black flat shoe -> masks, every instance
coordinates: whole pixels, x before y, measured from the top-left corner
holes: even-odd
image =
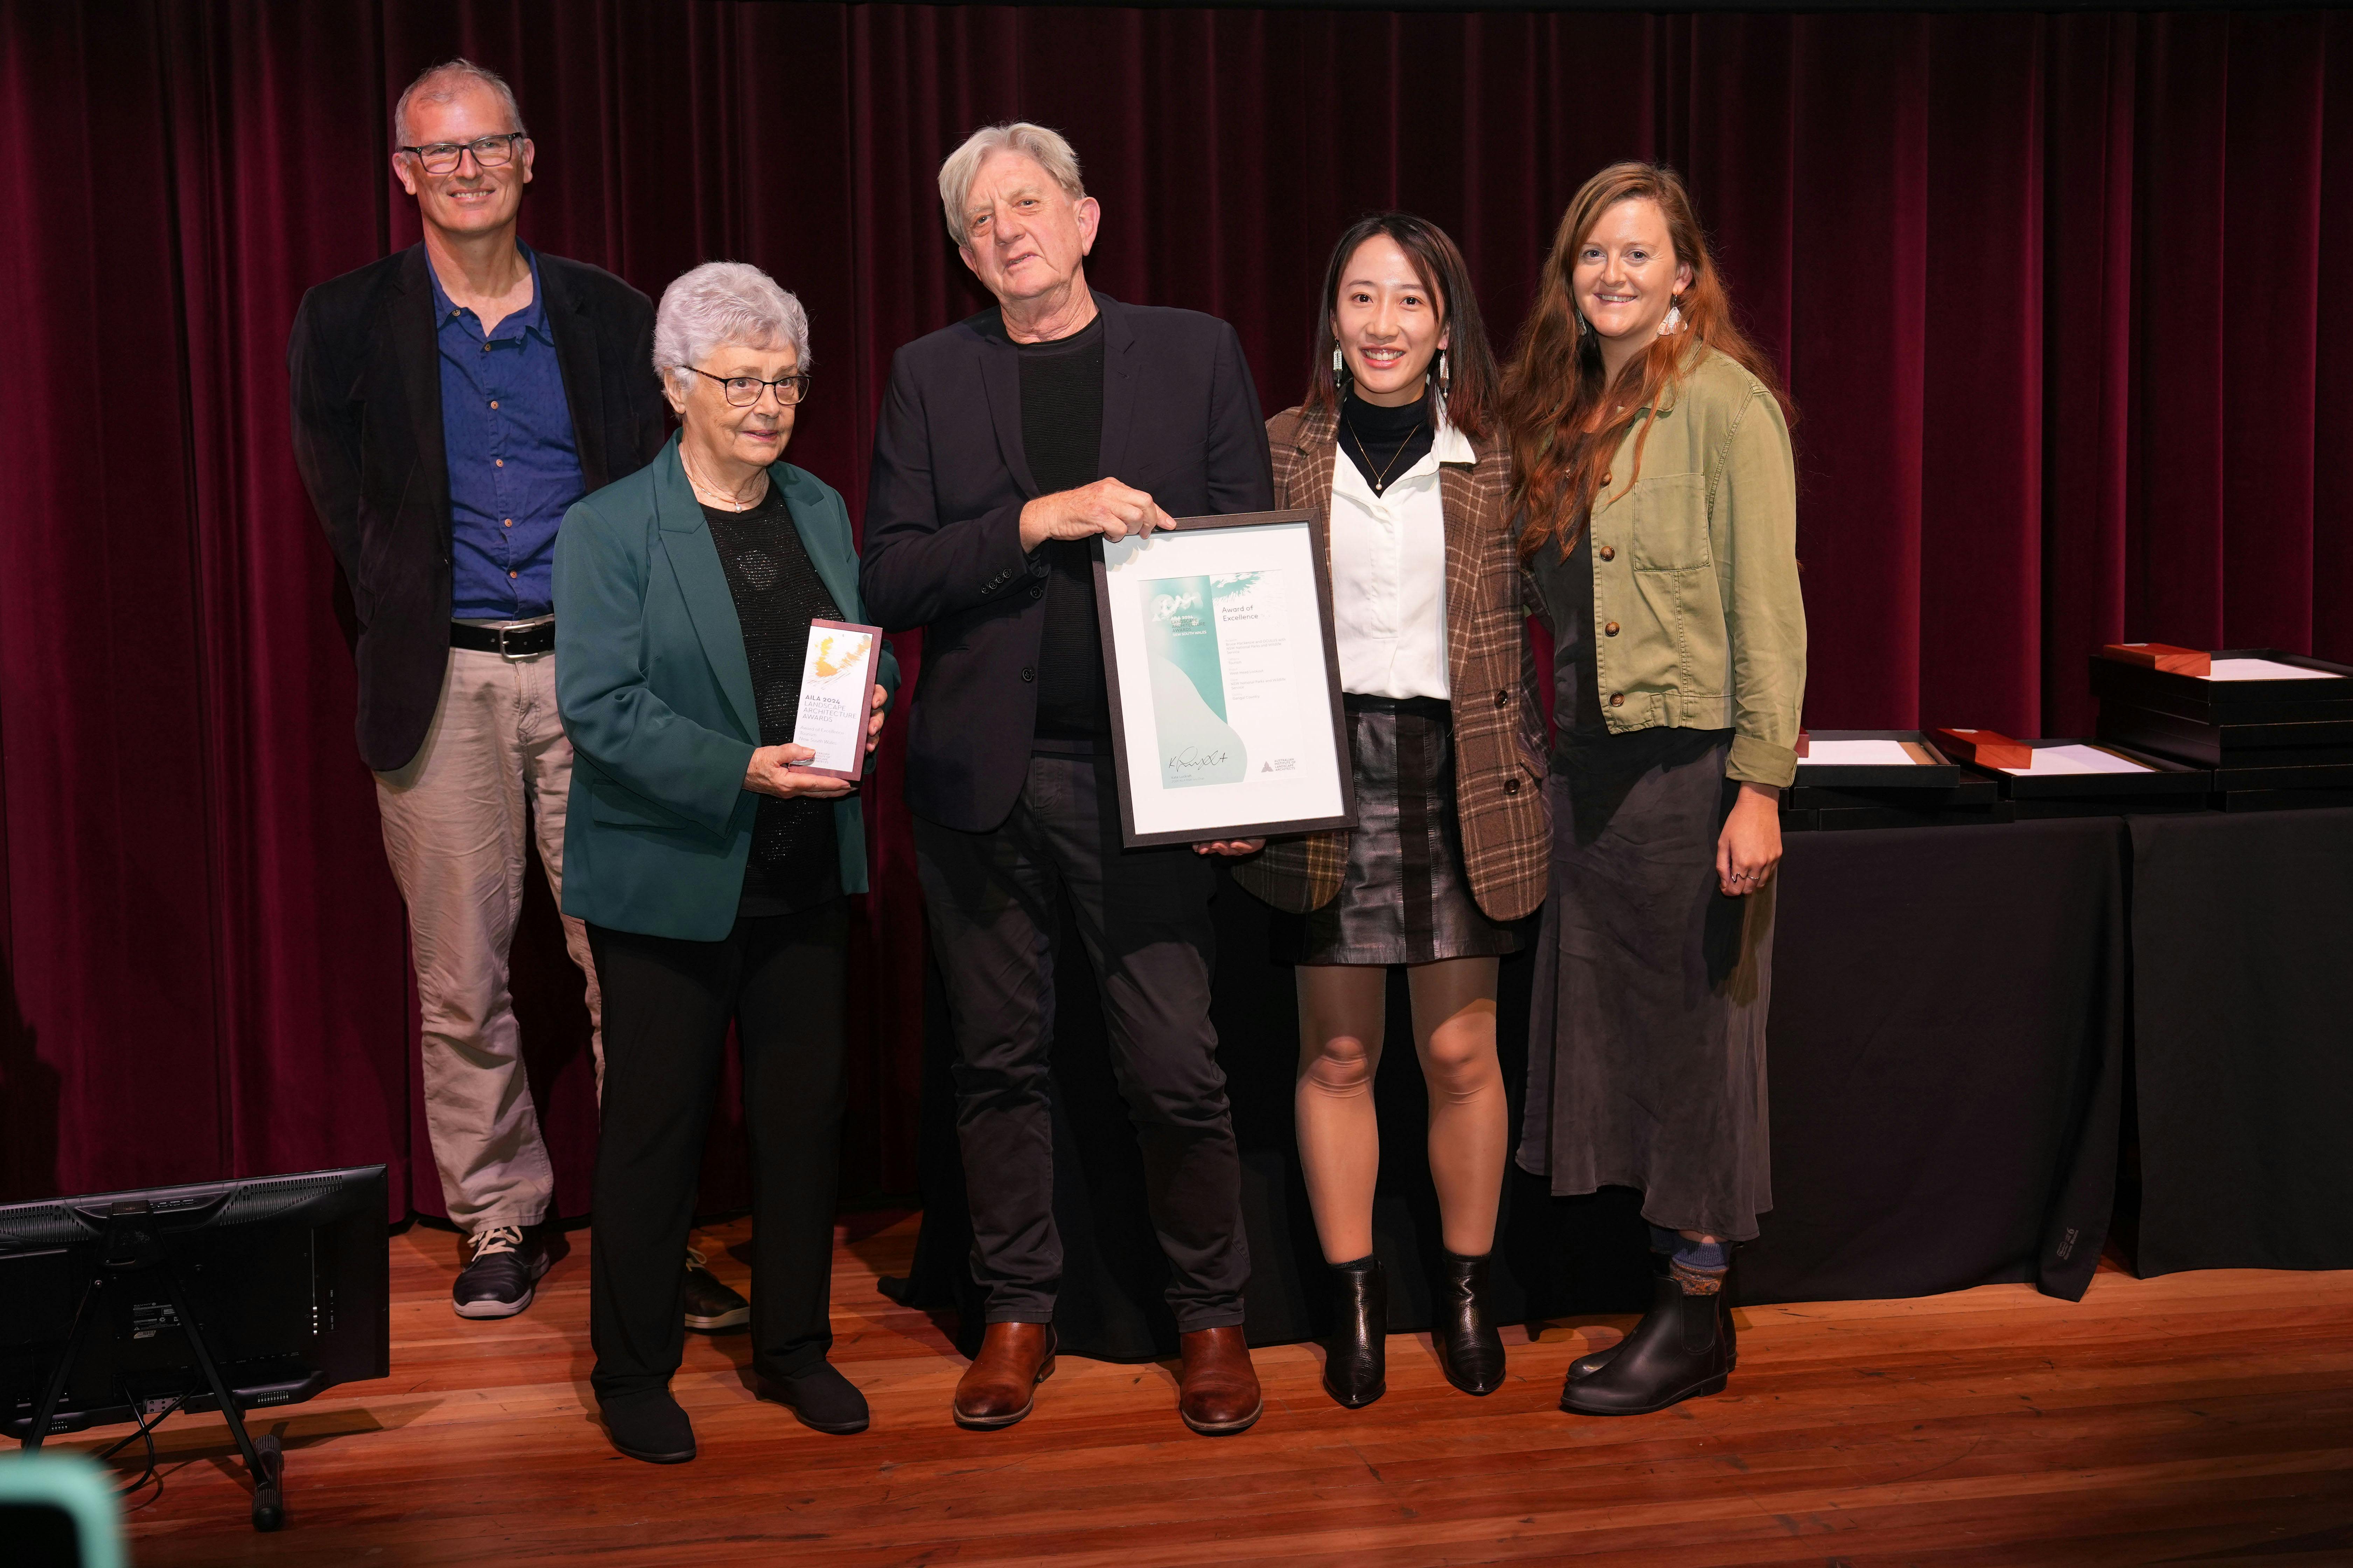
[[[1434,1310],[1432,1339],[1448,1381],[1462,1392],[1480,1396],[1493,1393],[1503,1382],[1505,1358],[1499,1332],[1488,1319],[1490,1255],[1467,1257],[1446,1252]]]
[[[690,1420],[667,1388],[656,1388],[599,1400],[611,1444],[624,1456],[656,1465],[691,1462],[696,1456],[696,1446]]]
[[[1369,1256],[1348,1263],[1330,1266],[1335,1293],[1333,1329],[1325,1342],[1324,1386],[1335,1402],[1349,1409],[1363,1408],[1385,1394],[1385,1339],[1388,1323],[1388,1297],[1385,1274],[1377,1258]]]
[[[820,1362],[808,1370],[790,1377],[764,1377],[764,1387],[770,1396],[788,1406],[802,1424],[817,1431],[835,1435],[849,1435],[867,1430],[871,1417],[868,1403],[860,1391],[829,1363]]]
[[[1654,1281],[1652,1307],[1624,1342],[1598,1355],[1606,1359],[1590,1373],[1567,1379],[1559,1405],[1566,1412],[1599,1416],[1642,1415],[1662,1410],[1684,1399],[1718,1394],[1725,1388],[1730,1368],[1722,1291],[1688,1296],[1671,1276]]]

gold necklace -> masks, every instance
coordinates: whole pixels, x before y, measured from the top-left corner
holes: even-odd
[[[761,493],[747,500],[705,481],[695,473],[693,465],[687,460],[686,449],[682,442],[680,450],[682,469],[701,501],[714,497],[738,513],[751,510],[765,495],[768,477],[764,469],[756,473],[754,488]]]
[[[1388,479],[1388,473],[1401,458],[1420,428],[1419,420],[1408,432],[1388,465],[1383,466],[1374,479],[1372,487],[1377,496],[1384,491]],[[1341,411],[1341,422],[1355,444],[1366,468],[1370,468],[1373,463],[1359,434],[1356,432],[1345,411],[1345,403]]]

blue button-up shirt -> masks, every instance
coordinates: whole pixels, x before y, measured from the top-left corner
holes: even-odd
[[[476,312],[455,305],[433,277],[444,429],[453,523],[453,619],[522,619],[551,613],[553,549],[563,513],[586,489],[574,428],[546,312],[535,254],[521,247],[533,277],[532,302],[501,321],[487,339]]]

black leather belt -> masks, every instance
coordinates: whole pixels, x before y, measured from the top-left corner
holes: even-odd
[[[519,658],[551,653],[555,646],[554,619],[512,627],[482,626],[453,622],[450,627],[450,646],[459,648],[495,653],[510,658]]]

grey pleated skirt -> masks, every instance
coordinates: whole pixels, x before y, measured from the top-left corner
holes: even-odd
[[[1644,1215],[1652,1225],[1746,1241],[1758,1235],[1757,1216],[1772,1207],[1766,1050],[1776,879],[1760,894],[1728,899],[1716,890],[1716,841],[1736,788],[1723,777],[1730,740],[1724,732],[1653,729],[1559,746],[1548,782],[1555,823],[1551,878],[1532,997],[1528,1089],[1517,1163],[1562,1196],[1615,1184],[1641,1190]]]
[[[1438,699],[1390,699],[1345,694],[1358,823],[1350,833],[1343,888],[1333,900],[1303,915],[1277,912],[1270,925],[1272,960],[1295,964],[1416,964],[1461,957],[1499,956],[1517,950],[1517,932],[1489,920],[1477,906],[1464,869],[1458,816],[1451,707]]]

